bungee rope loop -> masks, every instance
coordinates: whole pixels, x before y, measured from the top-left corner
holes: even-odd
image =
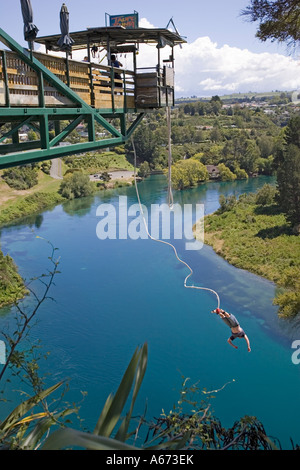
[[[131,139],[134,155],[134,180],[137,198],[140,210],[143,220],[146,232],[149,238],[154,241],[170,246],[173,250],[178,261],[186,266],[190,272],[186,277],[184,281],[184,287],[187,288],[201,290],[205,290],[210,292],[214,294],[217,298],[217,308],[220,308],[220,299],[218,293],[212,289],[206,287],[202,287],[193,285],[187,285],[187,280],[192,276],[193,272],[192,268],[185,261],[180,258],[174,245],[169,242],[162,240],[154,238],[149,232],[148,227],[141,202],[138,187],[136,176],[136,151],[133,138],[132,136]],[[173,199],[171,199],[171,203],[173,206]],[[169,183],[169,192],[171,187]],[[169,202],[169,206],[171,210],[171,208]],[[169,174],[170,176],[170,171]]]

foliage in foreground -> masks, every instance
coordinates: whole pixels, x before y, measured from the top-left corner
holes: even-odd
[[[272,450],[277,447],[267,436],[263,426],[256,418],[246,416],[239,421],[235,422],[232,428],[228,429],[223,428],[219,420],[211,414],[209,400],[196,401],[190,399],[190,392],[193,396],[198,390],[197,386],[188,387],[184,381],[178,406],[167,415],[163,413],[155,422],[147,423],[144,416],[139,417],[138,424],[132,427],[134,420],[132,414],[135,402],[145,374],[147,365],[147,344],[137,348],[133,355],[115,395],[109,395],[104,406],[93,432],[87,432],[60,425],[60,420],[77,410],[69,408],[62,411],[51,412],[47,410],[41,413],[27,414],[59,388],[63,384],[59,383],[20,404],[0,425],[0,441],[2,448],[18,450],[56,450],[80,448],[92,450],[171,450],[205,450],[209,449]],[[146,425],[148,432],[141,445],[137,444],[141,439],[139,435],[142,425]],[[129,399],[129,408],[127,412],[123,417],[124,408]],[[186,404],[193,408],[188,412],[183,412]],[[52,427],[59,427],[51,433]],[[202,392],[209,395],[213,392]]]

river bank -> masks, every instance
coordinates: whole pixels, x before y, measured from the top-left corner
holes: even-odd
[[[27,190],[17,190],[10,188],[0,177],[0,228],[18,222],[19,219],[50,208],[67,201],[67,199],[60,195],[58,191],[61,183],[61,179],[54,178],[39,171],[38,181],[37,185]],[[99,187],[96,185],[101,181],[98,175],[90,175],[90,181],[93,182],[95,195],[99,191],[105,190],[132,184],[134,175],[134,172],[129,170],[108,170],[110,180]]]
[[[273,303],[279,306],[278,317],[293,318],[300,312],[300,236],[294,235],[283,214],[273,205],[264,206],[258,205],[250,198],[240,198],[234,207],[222,213],[218,209],[215,213],[205,216],[205,233],[204,242],[212,247],[217,254],[221,256],[232,265],[238,268],[243,269],[260,276],[275,283],[277,290]]]
[[[220,294],[222,306],[238,318],[251,341],[252,350],[250,355],[241,339],[237,352],[227,344],[228,331],[223,323],[209,313],[215,305],[215,298],[209,292],[184,289],[184,280],[187,270],[179,264],[169,248],[145,239],[99,239],[95,233],[99,218],[96,214],[100,203],[111,204],[118,210],[119,195],[128,197],[128,207],[136,203],[135,187],[130,187],[99,193],[94,197],[69,201],[43,213],[34,227],[27,220],[1,230],[1,242],[4,253],[9,253],[19,267],[21,275],[28,279],[43,273],[48,266],[49,246],[44,240],[49,240],[58,248],[57,257],[61,258],[60,273],[50,294],[56,302],[45,302],[39,316],[39,320],[32,331],[32,339],[40,342],[45,352],[50,352],[45,363],[41,360],[40,373],[48,376],[49,385],[68,378],[70,382],[70,389],[66,398],[69,403],[82,402],[82,390],[88,395],[80,405],[80,415],[87,429],[95,429],[95,410],[103,407],[108,395],[118,386],[136,346],[147,341],[149,348],[149,364],[135,409],[136,415],[143,413],[147,402],[147,419],[160,415],[162,409],[169,410],[178,402],[182,376],[190,378],[190,384],[197,384],[200,389],[215,390],[230,382],[214,399],[213,408],[225,427],[246,414],[258,417],[263,423],[268,434],[280,438],[284,449],[290,446],[289,436],[299,443],[299,368],[291,360],[292,353],[290,336],[286,335],[286,324],[276,318],[277,308],[270,302],[275,289],[272,284],[247,272],[233,268],[206,245],[199,251],[185,250],[185,240],[174,240],[179,254],[194,269],[192,283],[211,287]],[[175,203],[189,204],[204,203],[207,214],[217,211],[220,196],[253,192],[269,180],[257,178],[246,181],[211,183],[174,194]],[[139,189],[142,202],[146,207],[167,201],[166,182],[163,176],[146,178]],[[2,329],[13,317],[13,310],[5,309],[2,314]],[[299,330],[292,329],[293,339],[299,339]],[[282,406],[282,399],[288,393],[288,406]],[[175,236],[172,223],[171,240]]]
[[[0,227],[5,227],[16,224],[23,218],[39,213],[45,210],[50,210],[58,205],[68,201],[68,200],[58,193],[62,178],[51,175],[46,175],[43,171],[38,171],[38,184],[31,188],[26,190],[17,190],[9,187],[4,180],[0,179]],[[23,298],[26,293],[24,282],[19,274],[18,269],[13,260],[8,255],[4,256],[0,248],[0,307],[8,306]],[[101,181],[98,175],[91,175],[90,180],[94,187],[94,195],[101,191],[132,184],[134,175],[132,170],[109,170],[110,181],[98,187],[97,183]]]

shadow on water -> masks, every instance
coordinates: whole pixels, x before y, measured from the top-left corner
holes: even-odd
[[[95,196],[92,196],[88,197],[76,199],[75,199],[65,202],[61,205],[65,213],[71,216],[82,217],[83,217],[89,213],[93,204],[95,200]]]

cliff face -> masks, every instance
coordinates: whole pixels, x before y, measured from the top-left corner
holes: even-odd
[[[16,266],[13,260],[8,254],[6,257],[0,249],[0,308],[7,305],[13,304],[17,300],[23,298],[26,293],[26,291],[23,280],[19,274]]]

